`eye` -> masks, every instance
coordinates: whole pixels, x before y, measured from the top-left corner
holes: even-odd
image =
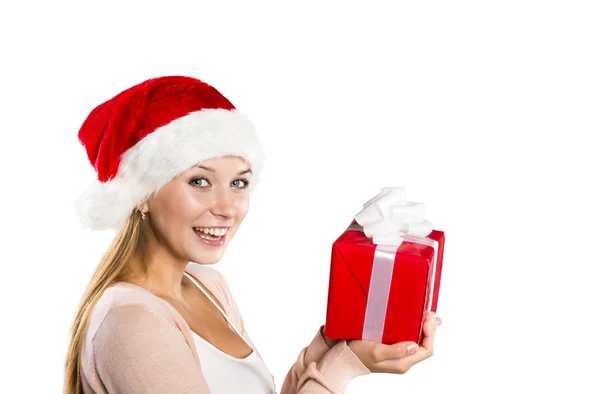
[[[245,189],[249,187],[250,182],[246,179],[238,179],[232,182],[232,186],[233,185],[238,188],[241,189]],[[244,186],[237,186],[235,185],[239,185],[240,182],[243,182]]]
[[[208,183],[207,179],[205,178],[195,178],[190,181],[190,185],[197,187],[203,187],[199,184],[203,182],[201,181],[206,181]]]
[[[194,186],[195,187],[203,188],[209,185],[208,180],[205,178],[195,178],[190,181],[190,185]],[[250,181],[246,179],[238,179],[232,182],[232,186],[233,186],[238,189],[245,189],[249,187]],[[207,185],[204,185],[203,182],[206,182]]]

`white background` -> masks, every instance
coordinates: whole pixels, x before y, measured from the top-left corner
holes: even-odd
[[[177,74],[197,77],[215,86],[256,124],[267,155],[266,169],[252,199],[250,213],[217,268],[227,277],[253,339],[276,378],[278,389],[300,350],[310,342],[325,318],[331,244],[367,201],[385,186],[405,186],[408,200],[427,204],[426,218],[447,236],[438,315],[444,322],[438,330],[435,355],[403,375],[372,374],[351,380],[346,393],[462,393],[599,392],[598,278],[599,170],[600,40],[599,8],[594,1],[527,1],[327,2],[307,2],[113,2],[4,2],[0,9],[2,142],[0,146],[1,211],[1,393],[60,393],[68,335],[80,297],[113,233],[82,231],[72,204],[95,175],[77,139],[77,131],[92,108],[126,88],[152,77]]]

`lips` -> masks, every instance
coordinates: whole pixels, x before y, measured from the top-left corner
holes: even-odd
[[[193,230],[198,237],[199,240],[205,244],[211,246],[218,247],[224,245],[226,236],[226,234],[221,236],[216,236],[204,233],[204,232],[193,229]]]

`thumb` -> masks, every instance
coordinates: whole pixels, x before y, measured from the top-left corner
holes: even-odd
[[[389,360],[399,359],[407,356],[414,353],[418,350],[418,345],[414,342],[406,341],[408,342],[400,342],[392,345],[380,344],[376,347],[375,356],[375,361],[378,362]]]

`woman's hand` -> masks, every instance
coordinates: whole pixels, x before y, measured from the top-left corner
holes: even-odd
[[[321,327],[321,335],[323,338],[329,349],[330,349],[340,340],[332,339],[326,337],[325,332],[325,325],[324,325],[322,326]]]
[[[434,342],[437,326],[441,324],[441,319],[435,317],[435,312],[429,312],[423,327],[424,337],[420,348],[415,342],[401,342],[389,345],[384,344],[373,341],[354,340],[348,341],[348,345],[366,367],[372,372],[377,372],[403,374],[407,372],[412,366],[432,356],[434,349]]]

